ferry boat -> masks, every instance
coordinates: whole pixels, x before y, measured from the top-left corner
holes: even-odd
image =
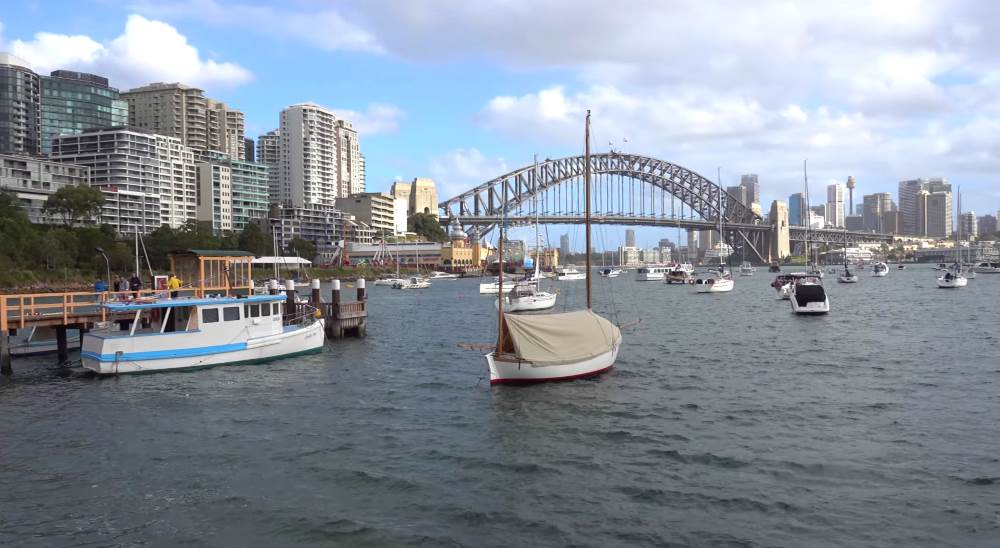
[[[658,281],[663,280],[665,276],[671,269],[666,266],[652,265],[638,268],[636,271],[636,281]]]
[[[583,280],[586,278],[586,274],[578,271],[575,267],[569,266],[565,267],[561,267],[556,269],[556,280],[560,281]]]
[[[287,320],[283,319],[286,298],[281,295],[254,295],[247,297],[222,297],[155,299],[125,303],[110,303],[102,306],[112,314],[133,313],[132,319],[120,323],[108,322],[102,327],[84,334],[81,352],[82,366],[102,375],[192,369],[221,365],[260,363],[294,356],[321,352],[324,343],[323,320],[318,318],[315,309],[306,305],[300,305],[302,312]]]

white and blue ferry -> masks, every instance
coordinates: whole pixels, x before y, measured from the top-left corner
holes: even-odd
[[[117,318],[128,317],[84,334],[81,352],[82,366],[99,374],[117,374],[192,369],[221,365],[260,363],[300,355],[321,352],[324,341],[323,320],[318,317],[314,308],[299,303],[300,313],[286,321],[284,317],[285,297],[281,295],[254,295],[246,297],[177,298],[105,304],[106,309]]]

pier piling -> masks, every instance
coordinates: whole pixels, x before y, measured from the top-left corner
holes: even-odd
[[[9,334],[8,330],[3,330],[0,334],[0,375],[12,375],[11,359]]]
[[[292,280],[286,280],[285,283],[286,303],[285,310],[285,319],[286,321],[296,316],[296,297],[295,282]]]
[[[67,327],[65,325],[61,326],[56,326],[57,361],[58,364],[64,364],[68,359]]]
[[[356,283],[357,291],[357,301],[366,301],[366,280],[363,278],[358,278]]]
[[[320,306],[321,301],[320,284],[320,279],[312,279],[311,282],[311,286],[310,305],[318,309]]]

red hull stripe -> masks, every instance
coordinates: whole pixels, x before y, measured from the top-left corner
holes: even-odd
[[[560,377],[540,378],[520,378],[492,379],[490,385],[503,384],[533,384],[543,382],[565,381],[579,379],[589,378],[600,375],[608,371],[614,367],[613,363],[612,365],[596,371],[580,374]]]

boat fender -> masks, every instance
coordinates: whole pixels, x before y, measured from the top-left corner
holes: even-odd
[[[320,318],[322,317],[322,313],[321,310],[317,309],[316,311],[315,309],[314,316],[316,318]]]

